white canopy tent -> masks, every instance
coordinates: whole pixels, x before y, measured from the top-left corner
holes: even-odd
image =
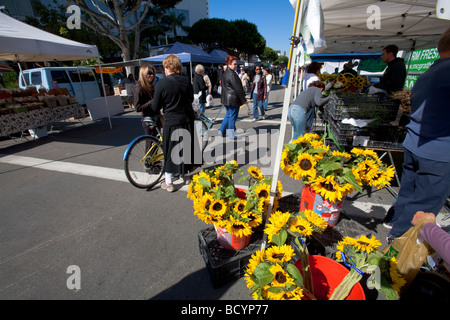
[[[380,52],[386,45],[395,44],[402,50],[411,51],[411,50],[436,47],[441,36],[450,25],[450,21],[437,18],[436,12],[437,0],[418,0],[414,1],[400,0],[360,0],[356,1],[336,0],[320,0],[323,16],[323,37],[326,42],[326,47],[307,54],[320,53]],[[292,95],[293,72],[289,72],[289,79],[285,95],[278,143],[273,174],[273,182],[271,191],[275,192],[279,173],[281,156],[285,133],[288,110],[293,94]],[[293,37],[300,37],[310,33],[316,35],[320,33],[317,29],[321,27],[320,23],[308,26],[309,30],[304,30],[304,20],[309,5],[316,0],[290,0],[296,14],[294,24]],[[299,68],[294,63],[301,52],[301,46],[296,47],[292,42],[289,60],[289,68]],[[312,21],[321,20],[319,14]],[[311,39],[302,39],[306,41]]]
[[[323,52],[335,53],[340,52],[380,52],[385,45],[394,44],[401,50],[409,51],[419,49],[436,47],[439,38],[450,25],[450,21],[437,18],[436,10],[437,0],[417,0],[413,1],[399,0],[388,0],[384,1],[374,0],[345,1],[340,0],[320,0],[325,21],[324,35],[327,47]]]
[[[59,61],[66,61],[93,58],[97,58],[99,65],[100,63],[98,50],[96,46],[81,43],[64,38],[47,32],[29,25],[0,12],[0,61],[6,60],[20,62]],[[110,127],[112,127],[107,102],[105,95],[105,101]],[[105,92],[103,77],[102,73],[100,72],[103,90]]]

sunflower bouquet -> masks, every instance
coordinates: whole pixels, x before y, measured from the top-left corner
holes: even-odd
[[[388,185],[395,172],[393,166],[388,166],[382,162],[374,151],[367,149],[354,148],[349,152],[332,151],[328,146],[324,145],[324,135],[321,139],[318,134],[308,133],[295,140],[285,146],[281,158],[281,168],[286,175],[297,180],[302,180],[304,185],[310,186],[315,193],[319,194],[325,199],[332,202],[341,201],[347,195],[356,190],[362,192],[362,186],[373,186],[380,189]]]
[[[254,228],[258,227],[263,221],[263,216],[267,211],[270,199],[270,195],[271,179],[265,178],[257,167],[250,167],[248,171],[248,175],[242,178],[248,180],[249,188],[244,191],[237,190],[235,186],[234,175],[238,172],[242,177],[243,173],[238,167],[236,161],[232,161],[227,163],[212,170],[204,170],[193,176],[188,189],[187,197],[193,201],[194,213],[198,218],[207,224],[212,224],[217,227],[226,229],[230,234],[241,237],[246,236],[250,236],[253,232]]]
[[[310,210],[301,211],[297,213],[283,212],[276,210],[271,213],[265,232],[268,236],[268,242],[273,245],[267,249],[256,252],[251,258],[247,267],[245,275],[247,286],[250,290],[255,300],[263,299],[280,300],[292,300],[301,299],[305,294],[314,299],[312,280],[309,264],[309,254],[306,244],[307,238],[313,235],[313,233],[321,233],[327,228],[327,222],[322,217]],[[294,248],[286,243],[292,243],[293,237],[299,249],[302,268],[302,274],[294,264],[295,253]]]
[[[402,275],[398,272],[397,261],[393,258],[387,257],[377,250],[381,243],[373,236],[370,238],[363,235],[355,238],[346,237],[338,243],[337,247],[336,260],[343,263],[351,269],[349,273],[331,295],[330,300],[342,300],[347,297],[354,285],[362,279],[364,273],[374,274],[368,279],[368,287],[372,289],[375,288],[379,291],[385,294],[387,298],[392,300],[397,299],[401,288],[406,282]]]
[[[335,91],[340,91],[346,89],[348,85],[348,79],[342,74],[337,75],[335,74],[326,74],[328,75],[321,74],[320,76],[319,74],[319,79],[327,86],[329,83],[334,82],[334,83],[328,91],[332,92]]]

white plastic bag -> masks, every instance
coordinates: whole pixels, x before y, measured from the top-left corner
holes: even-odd
[[[210,93],[206,98],[206,105],[207,107],[214,106],[213,96]]]
[[[369,95],[371,95],[379,93],[386,93],[386,91],[382,89],[376,88],[374,86],[370,86],[368,92]]]
[[[194,111],[197,115],[200,115],[202,112],[199,105],[199,99],[202,94],[201,90],[198,94],[194,94],[194,101],[192,103],[192,107]]]

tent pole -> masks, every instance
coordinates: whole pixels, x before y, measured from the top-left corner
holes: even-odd
[[[25,87],[27,86],[26,81],[24,76],[23,71],[20,64],[20,61],[17,61],[17,62],[21,76],[22,76],[23,84],[24,82]]]
[[[276,155],[275,162],[273,165],[274,170],[273,172],[272,179],[271,194],[276,194],[277,183],[279,174],[281,157],[282,154],[286,129],[286,124],[290,103],[292,96],[292,90],[293,84],[295,63],[298,50],[297,44],[296,46],[292,40],[291,45],[291,52],[288,64],[290,67],[288,77],[289,75],[286,91],[285,91],[280,129],[277,145],[272,147],[272,150],[276,150]],[[298,0],[294,24],[293,36],[299,37],[301,25],[301,14],[302,14],[304,5],[302,0]],[[273,207],[274,197],[271,197],[267,216],[264,220],[269,221]],[[265,232],[264,234],[261,248],[265,248],[268,236]]]
[[[99,66],[99,70],[102,84],[104,96],[105,103],[105,107],[107,112],[109,123],[110,129],[112,129],[112,126],[110,114],[108,104],[107,98],[104,81],[102,70],[102,68],[99,56],[97,56],[97,58]]]
[[[297,54],[298,47],[293,43],[291,43],[291,53],[289,63],[290,68],[289,75],[289,79],[285,93],[284,98],[281,123],[280,126],[280,130],[277,145],[272,149],[276,148],[276,156],[274,166],[273,177],[271,189],[271,192],[275,193],[279,174],[280,167],[281,155],[283,150],[284,140],[286,129],[286,124],[290,103],[292,96],[292,88],[294,72],[293,71],[295,67],[293,64],[295,63]],[[296,17],[295,15],[296,22],[295,20],[294,36],[299,37],[300,33],[301,23],[301,15],[303,11],[303,1],[299,0],[297,4]]]

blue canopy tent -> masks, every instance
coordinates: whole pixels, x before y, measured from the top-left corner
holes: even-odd
[[[152,62],[162,62],[168,55],[173,54],[177,55],[180,59],[182,63],[224,63],[224,60],[218,57],[212,56],[204,51],[198,47],[178,42],[176,42],[171,48],[167,50],[165,54],[155,56],[141,59],[141,60]]]
[[[217,49],[213,49],[209,54],[214,57],[216,57],[222,59],[222,63],[225,63],[225,58],[230,55],[225,51]],[[237,61],[238,65],[245,65],[245,61],[239,60]]]

